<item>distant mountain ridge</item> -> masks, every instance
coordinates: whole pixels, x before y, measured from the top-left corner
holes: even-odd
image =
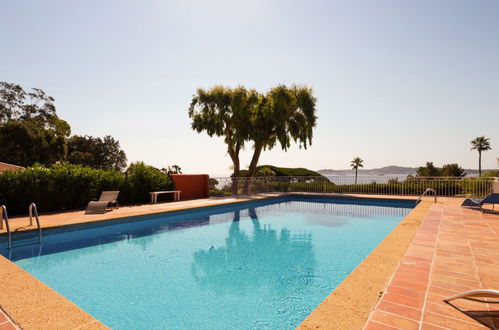
[[[397,175],[415,175],[418,167],[404,167],[392,165],[379,168],[371,169],[364,169],[360,168],[358,171],[359,174],[368,175],[390,175],[388,174]],[[324,175],[350,175],[353,173],[352,169],[343,169],[339,170],[329,169],[323,169],[316,171]],[[471,169],[465,169],[464,171],[469,175],[477,174],[479,170]],[[485,169],[481,172],[491,171],[486,169]]]

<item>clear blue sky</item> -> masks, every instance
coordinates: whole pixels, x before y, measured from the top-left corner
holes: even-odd
[[[286,153],[276,150],[263,153],[260,163],[316,169],[329,168],[348,168],[350,160],[357,155],[363,158],[367,168],[389,165],[418,166],[429,160],[440,166],[445,163],[456,162],[466,168],[477,168],[477,154],[470,151],[469,141],[480,135],[489,136],[493,149],[483,154],[483,168],[497,168],[496,159],[499,155],[499,0],[441,0],[291,1],[253,0],[148,1],[114,0],[58,1],[12,0],[0,2],[0,80],[43,89],[55,98],[59,115],[70,123],[74,134],[101,136],[110,134],[120,141],[130,161],[141,160],[159,167],[178,163],[185,172],[227,176],[231,163],[222,140],[191,131],[187,110],[195,88],[222,84],[230,86],[242,85],[264,91],[279,83],[297,83],[312,86],[318,99],[318,122],[312,147],[307,150],[292,148]],[[247,149],[242,156],[242,164],[248,166],[252,150]]]

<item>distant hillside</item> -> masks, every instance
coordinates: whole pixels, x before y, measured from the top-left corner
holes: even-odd
[[[371,175],[397,174],[404,175],[411,175],[409,174],[415,175],[417,168],[410,167],[390,166],[374,169],[359,169],[358,174]],[[352,169],[344,169],[340,170],[328,169],[323,169],[316,172],[326,175],[342,175],[353,174]]]
[[[271,165],[262,165],[257,167],[257,171],[256,169],[257,176],[269,176],[269,172],[275,174],[270,176],[312,176],[323,176],[319,173],[305,168],[291,168],[279,167]],[[240,170],[240,176],[242,177],[247,176],[247,170]]]
[[[394,165],[380,168],[372,169],[359,169],[357,173],[364,175],[390,175],[388,174],[397,175],[415,175],[416,173],[417,167],[408,167],[392,166]],[[323,175],[350,175],[353,173],[352,169],[344,169],[340,170],[328,169],[317,170],[317,172]],[[473,176],[478,174],[478,170],[474,169],[464,169],[468,176]],[[490,171],[492,170],[482,170],[482,172]]]

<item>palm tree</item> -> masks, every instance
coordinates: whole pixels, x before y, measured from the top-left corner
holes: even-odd
[[[486,138],[483,136],[479,137],[478,137],[471,141],[472,146],[471,150],[477,150],[479,154],[479,176],[481,176],[481,155],[482,151],[486,151],[491,149],[490,143],[489,142],[489,138]]]
[[[363,161],[361,158],[357,157],[355,157],[351,162],[351,164],[352,170],[355,170],[355,184],[357,184],[357,180],[358,170],[359,167],[363,167]]]

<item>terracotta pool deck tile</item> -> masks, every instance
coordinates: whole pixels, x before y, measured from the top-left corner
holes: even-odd
[[[499,274],[499,266],[495,265],[487,264],[476,264],[477,268],[477,271],[480,275],[480,273],[495,274]]]
[[[387,325],[372,321],[369,321],[366,325],[364,329],[367,330],[390,330],[394,329],[395,330],[399,330],[399,328],[393,327]]]
[[[457,266],[452,268],[447,265],[443,264],[434,264],[432,270],[439,271],[445,271],[453,273],[457,273],[461,274],[472,275],[478,276],[475,268],[471,267],[471,268],[468,267],[464,268]]]
[[[482,287],[485,289],[497,290],[498,287],[499,289],[499,281],[497,280],[491,280],[486,279],[482,280]]]
[[[445,275],[434,273],[432,275],[432,281],[447,282],[447,283],[460,285],[469,286],[475,287],[480,285],[480,280],[476,278],[476,279],[463,278],[459,275]],[[430,286],[433,282],[430,282]]]
[[[425,292],[421,291],[414,290],[402,287],[401,287],[391,284],[391,285],[387,287],[386,292],[390,292],[395,293],[400,295],[418,299],[426,297],[425,296]]]
[[[412,244],[416,246],[420,246],[433,248],[435,247],[435,243],[430,241],[416,240]]]
[[[428,297],[433,294],[438,295],[444,296],[445,297],[449,297],[460,293],[463,291],[459,291],[448,287],[444,288],[437,287],[433,286],[429,286],[428,289],[428,294],[427,292]]]
[[[481,311],[497,310],[497,306],[463,300],[454,301],[453,305],[462,310],[459,311],[442,300],[448,297],[469,290],[484,288],[499,290],[499,218],[499,214],[489,214],[474,210],[463,209],[456,204],[433,204],[419,228],[398,268],[368,320],[403,328],[398,318],[392,324],[388,319],[389,315],[410,318],[417,322],[420,329],[485,329],[477,320],[489,317],[490,322],[499,322],[499,317],[490,318],[490,314],[480,316]],[[404,263],[416,265],[423,271],[419,274]],[[411,313],[408,306],[417,309],[421,305],[421,314]],[[460,311],[474,311],[473,319]],[[400,306],[397,310],[394,305]]]
[[[414,320],[419,320],[421,317],[422,310],[419,308],[415,308],[404,305],[401,305],[387,301],[381,301],[377,308],[378,310],[398,315]]]
[[[433,257],[434,252],[434,248],[419,246],[411,244],[406,253],[407,256],[410,256],[427,260],[431,260]]]
[[[429,276],[429,271],[425,269],[426,270],[416,270],[415,268],[415,270],[411,272],[403,270],[397,270],[394,274],[393,276],[413,283],[424,285],[428,282]]]
[[[394,275],[395,276],[411,282],[422,284],[426,284],[428,282],[429,276],[429,270],[415,270],[411,271],[403,270],[398,269]]]
[[[420,309],[421,308],[422,308],[425,300],[424,297],[410,297],[402,295],[397,294],[392,292],[388,292],[383,295],[383,299],[380,303],[384,301],[395,303],[401,305]]]
[[[475,310],[486,310],[490,305],[482,303],[466,300],[460,300],[455,302],[454,301],[454,306],[458,307],[459,309],[468,311]],[[436,294],[433,292],[428,292],[427,298],[426,300],[427,304],[431,303],[439,305],[445,307],[446,311],[450,305],[442,301],[446,298],[454,294],[454,293],[450,295],[446,294],[447,295]]]
[[[422,322],[420,330],[438,330],[447,329],[445,328],[434,325]]]
[[[464,264],[460,264],[444,262],[440,260],[441,263],[438,268],[440,270],[447,270],[453,272],[460,272],[462,271],[468,273],[472,273],[476,270],[472,267],[467,266],[469,265]]]
[[[491,283],[493,283],[490,281],[495,281],[499,280],[498,277],[497,273],[492,273],[480,271],[477,271],[477,273],[480,278],[482,282],[485,281]]]
[[[373,321],[388,325],[396,328],[409,330],[414,329],[414,330],[419,329],[419,322],[415,320],[403,317],[395,314],[383,312],[378,310],[372,314],[371,319]]]
[[[431,264],[431,261],[427,259],[423,258],[416,257],[410,256],[405,256],[403,259],[404,262],[411,263],[418,266],[423,267],[430,268]]]
[[[0,309],[0,330],[20,330],[2,309]]]
[[[425,293],[427,289],[427,285],[423,284],[414,283],[409,281],[402,280],[402,279],[395,278],[391,281],[390,285],[393,285],[405,288],[409,290],[419,291]]]
[[[472,319],[465,314],[460,312],[453,308],[448,308],[449,306],[445,304],[434,303],[432,302],[427,302],[425,309],[425,312],[429,312],[445,316],[446,317],[450,317],[458,320],[462,320],[466,322],[474,322],[473,319]]]
[[[402,263],[401,263],[398,268],[399,271],[414,272],[412,271],[420,272],[424,272],[427,274],[429,274],[429,267],[422,266],[414,264]]]
[[[466,285],[450,283],[443,281],[433,281],[433,279],[430,283],[430,287],[445,288],[453,290],[458,292],[462,292],[472,290],[477,288],[477,286],[470,285]]]
[[[474,280],[479,278],[475,270],[469,271],[458,270],[456,271],[452,271],[443,267],[438,267],[437,269],[436,265],[432,270],[433,273],[439,275],[444,275],[448,276],[461,278],[466,279]]]
[[[4,322],[6,323],[0,324],[0,330],[17,330],[20,329],[16,327],[13,323],[9,322]]]
[[[460,319],[449,317],[439,314],[429,312],[425,311],[423,318],[423,322],[424,322],[442,327],[446,329],[468,329],[472,330],[477,329],[484,329],[484,326],[478,323],[467,322]],[[474,320],[469,319],[472,321]]]
[[[473,252],[476,262],[491,263],[495,263],[499,258],[499,250],[497,251],[490,251],[489,253],[486,251],[483,252],[475,249]]]

